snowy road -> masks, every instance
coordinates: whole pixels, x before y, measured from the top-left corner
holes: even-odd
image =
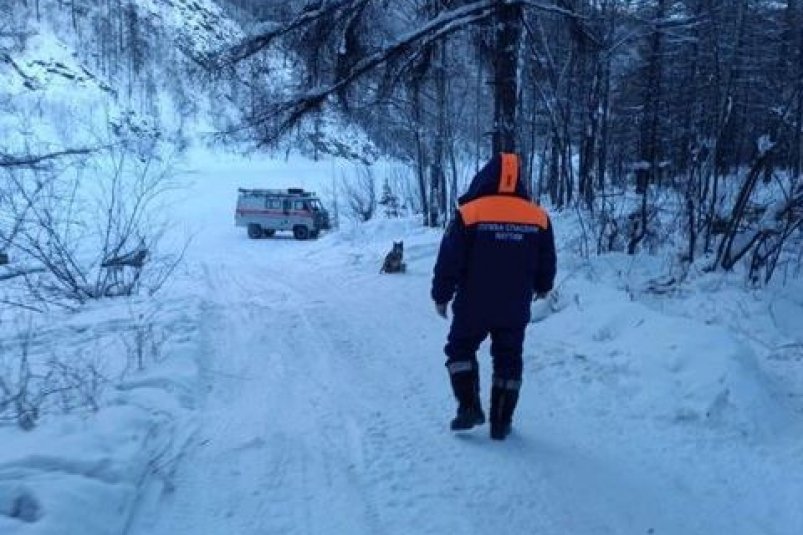
[[[158,507],[143,511],[130,531],[133,535],[494,533],[498,534],[711,533],[792,535],[788,528],[803,525],[794,503],[803,488],[801,472],[785,470],[801,452],[791,431],[770,441],[746,440],[728,427],[707,430],[685,406],[671,417],[645,410],[656,396],[681,398],[683,389],[649,384],[657,379],[641,369],[642,325],[658,320],[632,317],[642,309],[610,307],[607,293],[597,297],[611,311],[600,319],[593,301],[530,329],[525,358],[525,380],[515,433],[504,443],[490,442],[486,427],[459,436],[446,431],[454,408],[441,351],[448,325],[434,315],[427,290],[438,236],[408,223],[375,227],[376,235],[331,235],[309,243],[280,238],[250,242],[243,231],[231,227],[230,206],[218,206],[231,184],[217,184],[198,193],[216,208],[204,211],[203,228],[188,262],[204,302],[198,352],[204,382],[198,431]],[[377,275],[382,249],[402,232],[409,272],[403,276]],[[684,332],[670,335],[660,322],[656,327],[666,339],[667,352],[684,350]],[[681,380],[686,361],[678,357],[666,373]],[[488,358],[482,358],[483,380],[489,380]]]
[[[412,526],[416,532],[439,533],[456,528],[460,533],[486,532],[501,522],[514,531],[526,530],[537,519],[549,519],[539,494],[540,467],[525,462],[527,448],[510,448],[520,453],[498,465],[498,453],[488,449],[487,430],[457,440],[445,430],[453,408],[440,353],[444,326],[437,323],[425,294],[413,291],[423,273],[386,285],[388,279],[343,272],[299,268],[285,272],[270,268],[273,252],[284,255],[283,262],[297,264],[315,243],[244,243],[257,253],[236,255],[241,266],[245,255],[249,270],[225,264],[204,264],[203,269],[208,296],[201,345],[208,388],[202,426],[193,450],[178,471],[174,492],[165,499],[163,513],[143,533],[409,533]]]

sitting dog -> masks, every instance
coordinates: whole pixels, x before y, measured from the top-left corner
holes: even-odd
[[[406,269],[406,265],[403,261],[403,241],[401,242],[394,242],[391,251],[386,256],[382,268],[380,269],[380,273],[393,273],[404,272]]]

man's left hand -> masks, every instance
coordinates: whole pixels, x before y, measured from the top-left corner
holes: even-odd
[[[448,319],[447,307],[448,303],[436,303],[435,306],[438,315],[445,319]]]

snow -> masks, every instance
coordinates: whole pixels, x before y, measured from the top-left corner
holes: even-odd
[[[134,535],[308,533],[552,533],[791,534],[803,532],[801,453],[803,294],[800,283],[753,293],[731,280],[699,273],[669,295],[656,296],[645,289],[659,270],[654,260],[616,255],[586,261],[572,253],[577,227],[574,214],[553,214],[560,248],[558,286],[550,300],[536,302],[526,343],[524,387],[512,437],[502,443],[489,441],[487,425],[463,435],[447,431],[454,407],[441,352],[449,324],[436,316],[428,292],[441,232],[420,227],[418,218],[351,223],[317,240],[298,242],[287,236],[254,241],[232,223],[237,187],[302,187],[322,193],[331,203],[332,181],[355,170],[351,164],[196,152],[190,153],[179,178],[186,186],[170,205],[177,236],[194,235],[184,268],[157,303],[103,304],[75,315],[50,317],[56,328],[42,334],[42,345],[79,347],[97,337],[106,354],[126,353],[113,326],[123,324],[130,305],[152,310],[155,326],[171,335],[144,371],[128,370],[121,386],[106,394],[99,412],[49,416],[31,433],[0,427],[0,533],[13,535],[130,533]],[[393,241],[404,240],[407,274],[379,275],[380,262]],[[486,344],[481,357],[484,398],[490,374]]]
[[[69,147],[111,145],[121,140],[113,128],[121,123],[148,131],[158,130],[161,139],[207,136],[223,127],[218,124],[234,114],[234,108],[224,96],[225,87],[213,88],[188,73],[196,65],[192,62],[224,48],[243,37],[243,32],[236,23],[224,15],[219,5],[212,0],[139,0],[135,3],[140,20],[148,32],[144,37],[151,47],[161,47],[158,55],[148,58],[144,70],[134,73],[125,68],[111,68],[105,56],[109,48],[100,43],[96,21],[107,19],[111,4],[91,3],[83,6],[75,24],[66,3],[55,0],[40,0],[36,4],[41,20],[24,6],[19,10],[12,10],[14,31],[0,37],[0,45],[5,53],[0,56],[0,103],[9,103],[0,118],[0,149],[13,153]],[[270,60],[271,76],[287,71],[273,56]],[[152,88],[152,80],[159,80],[157,87]],[[123,40],[116,32],[113,38]]]
[[[224,16],[221,9],[214,1],[206,0],[138,0],[137,9],[145,16],[157,20],[171,30],[171,34],[176,35],[183,46],[197,54],[211,53],[231,44],[244,36],[242,31],[234,21]]]
[[[0,534],[122,533],[128,523],[142,482],[161,477],[161,464],[180,454],[186,441],[196,397],[198,367],[191,348],[197,322],[187,311],[198,310],[198,305],[173,295],[170,302],[102,303],[76,314],[52,313],[43,318],[31,319],[35,328],[29,357],[35,364],[54,357],[69,365],[85,357],[100,365],[100,373],[110,379],[119,378],[112,387],[85,393],[93,396],[100,409],[96,413],[81,406],[68,408],[71,400],[66,397],[40,405],[41,417],[33,431],[22,432],[10,422],[0,424]],[[157,323],[156,330],[171,332],[161,349],[170,360],[151,362],[159,354],[147,353],[145,371],[138,371],[129,349],[135,335],[136,319],[146,315]],[[13,336],[13,323],[0,323],[0,368],[19,352]]]

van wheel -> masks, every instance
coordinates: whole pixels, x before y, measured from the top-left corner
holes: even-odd
[[[275,234],[275,229],[262,229],[263,235],[265,237],[273,237]]]
[[[296,240],[306,240],[309,236],[309,229],[305,226],[298,225],[293,228],[293,234]]]
[[[248,224],[247,231],[248,237],[252,239],[260,239],[263,235],[263,231],[262,227],[258,224],[250,223],[252,224]]]

